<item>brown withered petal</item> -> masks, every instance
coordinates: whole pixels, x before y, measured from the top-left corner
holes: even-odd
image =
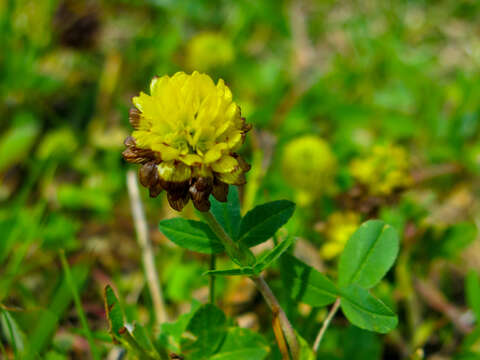
[[[127,147],[137,146],[136,145],[135,139],[131,136],[127,136],[127,137],[124,141],[124,145]]]
[[[156,160],[156,157],[154,152],[150,150],[146,149],[140,149],[134,146],[131,146],[122,152],[122,154],[124,158],[127,162],[134,163],[143,164],[147,162]]]
[[[213,184],[213,179],[211,178],[204,177],[200,177],[196,179],[195,179],[193,183],[197,190],[203,192],[211,192]]]
[[[131,125],[134,129],[138,129],[138,127],[140,122],[140,118],[141,112],[136,108],[131,108],[129,111],[129,121]]]
[[[251,165],[246,162],[240,155],[235,154],[235,157],[238,162],[240,167],[244,172],[248,172],[251,168]]]
[[[253,125],[251,124],[244,123],[242,127],[242,131],[246,133],[247,132],[248,132],[252,129]],[[243,120],[245,121],[244,117]]]
[[[211,204],[209,200],[208,199],[209,194],[205,194],[206,196],[194,199],[192,197],[192,201],[196,209],[202,212],[206,212],[210,210]]]
[[[208,199],[212,190],[212,179],[200,177],[202,178],[194,179],[194,183],[190,186],[189,191],[193,202],[195,207],[200,211],[205,212],[209,210],[211,205],[209,199]]]
[[[188,192],[189,186],[189,181],[179,182],[167,181],[159,177],[159,182],[164,189],[168,192],[177,193],[184,193]]]
[[[215,180],[213,185],[212,194],[215,198],[217,200],[221,202],[225,202],[227,201],[228,191],[228,184],[222,182],[217,180]]]
[[[245,173],[241,173],[238,178],[238,179],[234,185],[242,185],[246,184],[246,180]]]
[[[156,182],[156,183],[149,187],[149,196],[152,198],[154,198],[158,196],[162,191],[163,190],[159,182]]]
[[[185,194],[179,194],[168,192],[167,194],[167,198],[169,203],[172,208],[178,211],[182,210],[184,206],[186,206],[190,198],[190,196],[188,192]]]
[[[140,183],[144,186],[148,188],[155,185],[158,181],[158,170],[156,164],[153,162],[149,162],[140,167],[139,172],[139,177]]]

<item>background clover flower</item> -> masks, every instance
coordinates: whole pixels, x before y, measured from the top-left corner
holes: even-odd
[[[282,167],[285,179],[293,188],[297,190],[297,202],[302,205],[307,205],[323,194],[332,192],[335,187],[335,180],[337,165],[337,160],[328,143],[319,137],[311,135],[307,135],[295,139],[288,143],[285,148],[283,158]]]
[[[396,190],[409,187],[412,183],[412,179],[410,173],[410,163],[408,154],[404,147],[390,144],[375,145],[371,151],[367,156],[353,160],[350,166],[350,170],[354,178],[360,183],[366,186],[371,194],[387,196],[391,194]]]
[[[208,211],[210,207],[209,197],[211,193],[218,201],[226,201],[229,184],[240,185],[246,183],[244,174],[250,167],[235,151],[243,144],[246,134],[251,128],[241,116],[240,108],[232,99],[232,93],[221,78],[216,85],[208,75],[194,72],[190,75],[180,72],[172,76],[155,77],[150,83],[150,96],[142,92],[132,100],[136,108],[131,108],[129,119],[134,131],[125,141],[126,149],[122,154],[128,162],[143,164],[139,171],[140,182],[149,189],[151,198],[158,196],[162,190],[166,190],[168,200],[173,209],[180,211],[192,199],[195,207],[201,211]]]

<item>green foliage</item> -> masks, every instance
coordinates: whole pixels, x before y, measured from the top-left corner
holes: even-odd
[[[334,302],[340,293],[335,284],[324,275],[292,256],[286,256],[283,264],[285,265],[285,275],[287,279],[287,285],[289,289],[291,289],[290,295],[294,299],[308,304],[312,306],[325,306]]]
[[[208,226],[201,222],[179,218],[162,220],[159,225],[160,231],[173,242],[180,246],[190,250],[208,254],[214,254],[223,252],[224,248],[222,244]]]
[[[20,113],[15,120],[16,125],[11,127],[9,130],[0,137],[0,172],[2,172],[11,166],[23,160],[28,154],[35,140],[39,133],[39,126],[32,114],[24,113]]]
[[[183,352],[193,359],[208,359],[211,355],[216,353],[218,348],[222,343],[226,335],[227,327],[227,319],[223,312],[218,308],[210,303],[202,306],[198,309],[190,320],[186,330],[189,334],[189,337],[184,339],[181,345]]]
[[[372,220],[361,225],[359,229],[355,232],[347,243],[343,252],[340,258],[338,273],[339,273],[339,286],[343,287],[352,284],[356,284],[364,288],[371,288],[377,284],[391,267],[398,253],[399,245],[398,233],[390,226],[379,220]]]
[[[257,275],[266,269],[285,253],[289,247],[293,244],[295,239],[293,237],[289,237],[277,245],[272,249],[266,252],[261,256],[257,258],[255,264],[251,266],[244,266],[239,268],[220,270],[210,270],[204,273],[204,275],[221,275],[225,276],[240,275]]]
[[[260,335],[250,330],[236,327],[233,327],[228,329],[225,339],[217,353],[210,358],[212,360],[251,360],[255,359],[260,360],[265,358],[269,352],[269,347],[265,339]]]
[[[467,303],[474,313],[477,320],[477,324],[480,323],[480,277],[475,270],[470,270],[466,278],[466,282],[465,286]]]
[[[124,312],[116,295],[110,285],[107,285],[104,290],[104,298],[105,310],[109,325],[109,330],[114,342],[120,343],[135,354],[140,359],[150,360],[161,359],[165,359],[166,354],[161,348],[160,352],[154,347],[149,335],[141,325],[137,325],[130,331],[129,326],[124,319]]]
[[[360,328],[381,333],[388,333],[396,327],[398,322],[397,315],[379,300],[373,296],[365,289],[357,285],[353,284],[341,289],[341,307],[343,312],[349,321]]]
[[[293,214],[296,205],[293,202],[284,200],[280,200],[260,205],[249,211],[242,219],[239,232],[238,241],[249,247],[257,245],[265,241],[274,235],[280,227],[284,225]]]
[[[105,288],[104,298],[106,314],[109,324],[109,330],[113,338],[120,337],[121,333],[125,331],[124,322],[124,316],[119,301],[110,285]]]
[[[210,196],[211,207],[211,211],[214,216],[227,233],[233,239],[237,239],[241,220],[240,203],[238,189],[234,186],[230,186],[227,199],[227,202],[220,202],[216,200],[213,196]]]

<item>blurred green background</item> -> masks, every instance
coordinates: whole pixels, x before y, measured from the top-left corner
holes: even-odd
[[[422,348],[426,359],[480,359],[480,329],[475,326],[480,294],[465,291],[464,280],[480,271],[480,247],[478,243],[480,150],[480,2],[473,0],[364,1],[138,0],[67,1],[61,0],[0,0],[0,355],[8,359],[22,353],[33,359],[89,359],[90,355],[71,291],[64,276],[58,252],[65,249],[89,325],[105,358],[112,348],[103,311],[102,288],[112,282],[124,300],[129,320],[152,325],[151,300],[145,286],[125,180],[128,165],[122,160],[123,140],[131,130],[127,120],[132,97],[147,89],[152,76],[197,70],[226,81],[248,122],[254,126],[241,153],[252,165],[247,184],[241,191],[244,211],[267,200],[292,199],[298,203],[296,214],[286,230],[301,237],[295,253],[321,270],[335,275],[334,264],[347,238],[361,221],[377,216],[394,225],[403,236],[399,260],[376,294],[400,313],[400,325],[394,333],[382,337],[347,326],[340,316],[325,338],[321,359],[411,359]],[[145,190],[141,189],[166,299],[172,317],[184,312],[193,299],[207,299],[207,279],[199,275],[208,267],[208,259],[172,246],[157,230],[158,220],[175,215],[162,196],[150,201]],[[219,280],[219,300],[231,316],[253,322],[252,328],[268,332],[269,324],[259,317],[265,307],[245,280]],[[290,306],[289,313],[304,338],[311,342],[325,314],[314,309]],[[270,279],[284,302],[279,272],[271,271]],[[190,204],[184,215],[195,216]]]

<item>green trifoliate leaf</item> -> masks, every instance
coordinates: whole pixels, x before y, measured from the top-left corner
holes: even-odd
[[[341,308],[344,314],[351,323],[356,326],[363,329],[380,333],[387,333],[394,329],[397,325],[398,321],[396,314],[382,302],[373,296],[365,289],[357,285],[351,285],[341,290]]]
[[[202,274],[204,275],[212,275],[227,276],[244,275],[248,276],[261,274],[260,273],[264,270],[282,255],[293,243],[295,239],[294,237],[289,237],[280,243],[272,249],[268,251],[259,258],[253,266],[243,266],[238,268],[210,270]]]
[[[224,247],[220,241],[212,231],[207,224],[197,221],[180,218],[174,218],[161,221],[159,225],[160,231],[171,241],[180,246],[189,250],[207,254],[216,254],[224,251]]]
[[[289,236],[284,240],[280,243],[257,259],[257,263],[253,266],[255,273],[259,274],[262,271],[268,267],[275,261],[282,256],[289,247],[295,242],[295,237]]]
[[[344,287],[352,284],[356,284],[364,288],[371,288],[379,282],[393,264],[398,253],[399,245],[399,240],[397,232],[389,225],[380,220],[372,220],[364,223],[358,229],[352,236],[347,243],[339,261],[339,286]]]
[[[228,269],[214,270],[210,270],[203,273],[203,275],[209,275],[228,276],[251,275],[255,275],[255,272],[253,268],[249,266],[245,267],[243,267]]]
[[[227,320],[225,315],[219,308],[212,304],[205,304],[198,309],[190,320],[186,330],[187,331],[182,340],[182,353],[186,355],[188,359],[210,359],[212,355],[216,353],[223,341],[227,333]]]
[[[241,220],[240,205],[238,190],[236,186],[230,186],[229,188],[227,202],[220,202],[216,200],[213,196],[210,197],[211,205],[211,211],[213,215],[216,219],[221,225],[229,236],[234,240],[237,238],[240,227]]]
[[[285,224],[293,214],[296,205],[293,202],[285,200],[279,200],[260,205],[249,211],[241,221],[240,229],[238,238],[240,242],[249,247],[255,246],[267,240],[275,234],[277,230]]]
[[[291,295],[295,300],[303,302],[312,306],[324,306],[333,303],[339,295],[339,291],[333,282],[324,275],[296,258],[288,254],[284,256],[283,270],[288,283],[288,288]]]
[[[216,354],[209,358],[212,360],[264,360],[270,351],[269,347],[265,339],[259,334],[248,329],[235,327],[228,329],[226,337],[223,343]]]

